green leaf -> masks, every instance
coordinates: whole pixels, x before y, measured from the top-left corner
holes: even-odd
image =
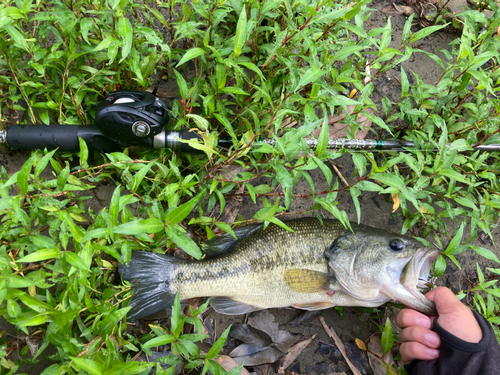
[[[72,252],[65,252],[65,257],[68,262],[69,263],[78,268],[82,270],[90,271],[90,270],[83,260],[76,254]]]
[[[238,87],[232,86],[228,86],[230,87],[225,87],[220,91],[224,92],[237,95],[250,95],[242,89]]]
[[[143,349],[150,349],[148,348],[169,344],[175,341],[175,337],[172,335],[163,335],[165,336],[156,337],[148,341],[144,344],[142,346]]]
[[[370,181],[365,180],[357,183],[356,186],[359,189],[363,191],[372,191],[379,192],[383,190],[383,188],[379,185]]]
[[[168,213],[164,222],[168,225],[173,224],[177,224],[181,222],[191,213],[198,202],[202,194],[198,195],[182,205],[174,209],[169,213]]]
[[[479,209],[474,202],[467,198],[463,197],[458,197],[454,199],[456,202],[466,207],[468,207],[474,210],[475,211],[479,211]]]
[[[357,223],[359,224],[360,222],[361,210],[359,201],[358,197],[361,193],[362,192],[355,187],[351,187],[349,190],[355,206],[357,215]]]
[[[34,281],[25,277],[22,277],[18,275],[11,275],[8,280],[9,284],[9,288],[27,288],[33,285],[34,285]]]
[[[328,72],[326,70],[322,70],[317,64],[311,64],[311,67],[304,73],[299,82],[294,90],[295,91],[296,91],[300,88],[309,84],[310,83],[315,81],[322,76]]]
[[[145,233],[157,233],[163,230],[164,226],[162,221],[156,218],[151,218],[144,220],[140,219],[128,222],[124,224],[119,225],[112,229],[114,233],[122,234],[135,235]]]
[[[198,128],[204,131],[208,130],[210,126],[209,122],[203,117],[195,114],[189,114],[185,117],[190,118],[192,118],[196,124]]]
[[[82,358],[70,357],[73,363],[73,367],[74,367],[76,371],[83,370],[87,372],[91,375],[102,375],[104,374],[104,370],[103,366],[95,361],[88,359]]]
[[[205,53],[206,52],[202,49],[197,47],[196,48],[192,48],[187,51],[179,62],[176,66],[177,67],[178,67],[186,62],[191,60],[201,55],[204,55]]]
[[[54,240],[53,241],[50,237],[39,235],[34,235],[30,238],[35,246],[39,248],[53,248],[56,246]]]
[[[339,49],[339,51],[335,56],[335,60],[340,61],[342,61],[352,54],[356,53],[365,49],[365,47],[363,46],[350,46],[348,47]]]
[[[448,24],[429,26],[424,28],[418,31],[410,37],[410,43],[413,43],[418,40],[422,39],[438,30],[442,29],[449,25],[449,23],[446,23]]]
[[[202,253],[200,249],[196,243],[189,237],[184,233],[178,230],[173,230],[168,233],[171,237],[173,242],[188,254],[192,256],[196,259],[201,259]]]
[[[56,257],[60,254],[60,250],[56,248],[52,248],[54,249],[45,249],[39,250],[26,256],[16,260],[16,262],[23,263],[27,263],[38,262],[44,260],[51,259]]]
[[[134,176],[132,180],[132,184],[131,191],[133,193],[135,193],[139,187],[141,183],[147,174],[154,164],[155,163],[148,163],[141,167],[141,168]]]
[[[406,74],[403,67],[401,65],[401,99],[407,96],[409,89],[409,82]]]
[[[42,157],[42,159],[36,163],[35,170],[34,174],[35,178],[38,178],[40,174],[45,168],[48,164],[50,160],[53,157],[54,153],[58,150],[54,149]]]
[[[445,176],[453,179],[460,182],[467,183],[468,183],[467,179],[461,174],[453,170],[449,169],[442,169],[444,170],[440,170],[437,174],[439,176]]]
[[[462,240],[464,228],[465,228],[467,222],[463,221],[459,228],[458,228],[454,237],[453,237],[444,253],[447,255],[452,254],[453,254],[455,250],[459,247]]]
[[[479,246],[470,245],[470,248],[478,254],[487,259],[492,260],[498,263],[500,263],[500,262],[496,254],[490,250]]]
[[[330,169],[324,164],[325,163],[316,157],[317,156],[311,155],[311,158],[322,171],[325,176],[328,185],[330,185],[331,184],[333,179],[333,175]]]
[[[392,131],[380,117],[376,116],[371,113],[367,111],[361,111],[361,114],[365,116],[374,123],[378,125],[380,127],[388,132],[392,135],[393,134]]]
[[[133,31],[132,26],[128,18],[125,15],[119,19],[117,26],[117,30],[118,34],[122,37],[123,41],[122,56],[121,60],[118,62],[120,63],[127,58],[131,51],[132,47],[133,35]]]
[[[328,117],[325,115],[323,123],[320,134],[318,138],[318,142],[315,153],[316,153],[316,156],[320,156],[327,150],[329,138],[329,132]]]
[[[99,331],[102,336],[109,335],[113,332],[117,332],[118,322],[123,319],[131,308],[132,307],[126,307],[110,313],[105,313],[101,323],[99,327]]]
[[[402,44],[406,42],[408,39],[410,35],[411,31],[411,27],[414,16],[414,14],[413,12],[407,20],[406,19],[405,25],[403,30],[402,39]]]
[[[229,326],[214,344],[205,357],[206,359],[210,359],[215,358],[222,349],[224,345],[228,335],[231,328],[231,326]]]
[[[54,308],[48,304],[40,300],[25,293],[21,293],[18,297],[26,306],[30,307],[34,311],[42,313],[48,311],[46,310],[53,311],[54,311]]]
[[[114,191],[112,196],[111,199],[109,207],[109,217],[110,225],[113,227],[117,225],[120,208],[120,197],[121,191],[120,186],[117,186]],[[84,238],[87,237],[88,232],[84,237]],[[103,228],[97,228],[100,229],[105,229]]]
[[[177,292],[172,308],[171,323],[171,333],[173,334],[174,338],[178,338],[182,330],[185,319],[182,318],[181,308],[180,304],[179,295]]]
[[[78,137],[79,142],[79,146],[80,168],[84,169],[88,168],[88,158],[89,154],[87,145],[85,141],[80,137]]]
[[[16,28],[10,25],[4,25],[4,28],[10,36],[17,46],[23,49],[27,52],[29,52],[29,48],[25,38],[24,37]]]
[[[100,238],[109,234],[108,228],[96,228],[85,233],[81,240],[82,243],[92,239],[95,238]]]
[[[387,173],[376,173],[372,175],[371,176],[372,179],[377,180],[389,186],[395,187],[399,189],[399,190],[403,190],[405,189],[405,185],[403,180],[398,176]]]
[[[442,255],[438,255],[438,256],[435,262],[434,271],[434,275],[435,277],[439,277],[442,276],[442,275],[446,269],[446,261]]]
[[[384,355],[390,351],[393,346],[394,342],[394,335],[391,323],[388,317],[387,316],[385,326],[382,334],[381,341]]]
[[[247,30],[247,19],[246,8],[247,7],[243,6],[240,14],[236,29],[236,32],[234,42],[234,56],[237,57],[241,54],[243,48],[246,42]]]
[[[173,69],[174,73],[175,73],[177,82],[179,89],[180,94],[182,99],[185,100],[187,99],[188,86],[184,78],[181,73],[180,74],[177,70]]]
[[[34,161],[35,155],[33,154],[23,165],[20,170],[17,176],[17,182],[19,189],[22,194],[26,194],[28,191],[28,178]]]
[[[392,32],[391,25],[391,18],[389,17],[387,21],[387,25],[384,27],[384,31],[383,31],[379,49],[379,53],[382,54],[386,52],[386,50],[390,43],[391,39],[391,30]]]

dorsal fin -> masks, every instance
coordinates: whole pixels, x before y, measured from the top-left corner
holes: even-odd
[[[234,244],[239,241],[249,236],[263,227],[263,223],[258,223],[254,224],[250,224],[233,230],[237,238],[236,240],[231,234],[225,232],[205,242],[202,246],[203,251],[206,255],[206,259],[212,258],[226,254],[230,252]]]

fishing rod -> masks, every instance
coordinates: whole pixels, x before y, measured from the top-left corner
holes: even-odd
[[[181,141],[201,138],[198,132],[185,129],[178,131],[166,130],[169,120],[169,109],[156,95],[156,89],[151,93],[134,90],[122,90],[114,92],[105,97],[96,107],[95,125],[16,125],[0,131],[0,145],[4,144],[11,148],[32,150],[37,149],[53,149],[58,148],[64,151],[79,151],[79,137],[83,139],[87,144],[101,152],[112,152],[131,146],[140,146],[157,149],[168,148],[177,151],[192,153],[202,152]],[[414,142],[393,140],[347,139],[330,139],[326,148],[332,149],[367,150],[371,151],[402,150],[415,147]],[[472,146],[473,150],[490,151],[500,151],[500,144]],[[232,140],[228,138],[220,138],[218,146],[226,149],[232,146]],[[271,138],[258,139],[255,145],[263,144],[276,145],[276,140]],[[317,148],[318,139],[305,139],[306,143],[313,149]]]

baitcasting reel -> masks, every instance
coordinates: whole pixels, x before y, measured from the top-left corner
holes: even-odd
[[[133,145],[151,148],[167,148],[187,152],[198,152],[185,143],[181,143],[178,139],[200,138],[197,132],[190,131],[186,129],[179,131],[167,131],[166,127],[169,122],[169,111],[165,104],[153,93],[144,92],[135,90],[121,90],[112,93],[105,97],[96,107],[95,125],[33,125],[11,126],[4,131],[0,131],[0,144],[5,143],[11,148],[28,149],[52,149],[57,148],[67,151],[79,151],[78,137],[82,138],[90,146],[102,152],[116,151]]]

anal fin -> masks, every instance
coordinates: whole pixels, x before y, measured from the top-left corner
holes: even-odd
[[[293,304],[292,306],[296,308],[307,310],[320,310],[329,308],[335,306],[333,303],[325,302],[312,302],[314,303],[309,303]]]
[[[257,310],[261,310],[261,308],[257,308],[253,306],[236,301],[233,300],[227,297],[214,297],[210,299],[210,305],[216,312],[227,315],[239,315],[248,313]]]

